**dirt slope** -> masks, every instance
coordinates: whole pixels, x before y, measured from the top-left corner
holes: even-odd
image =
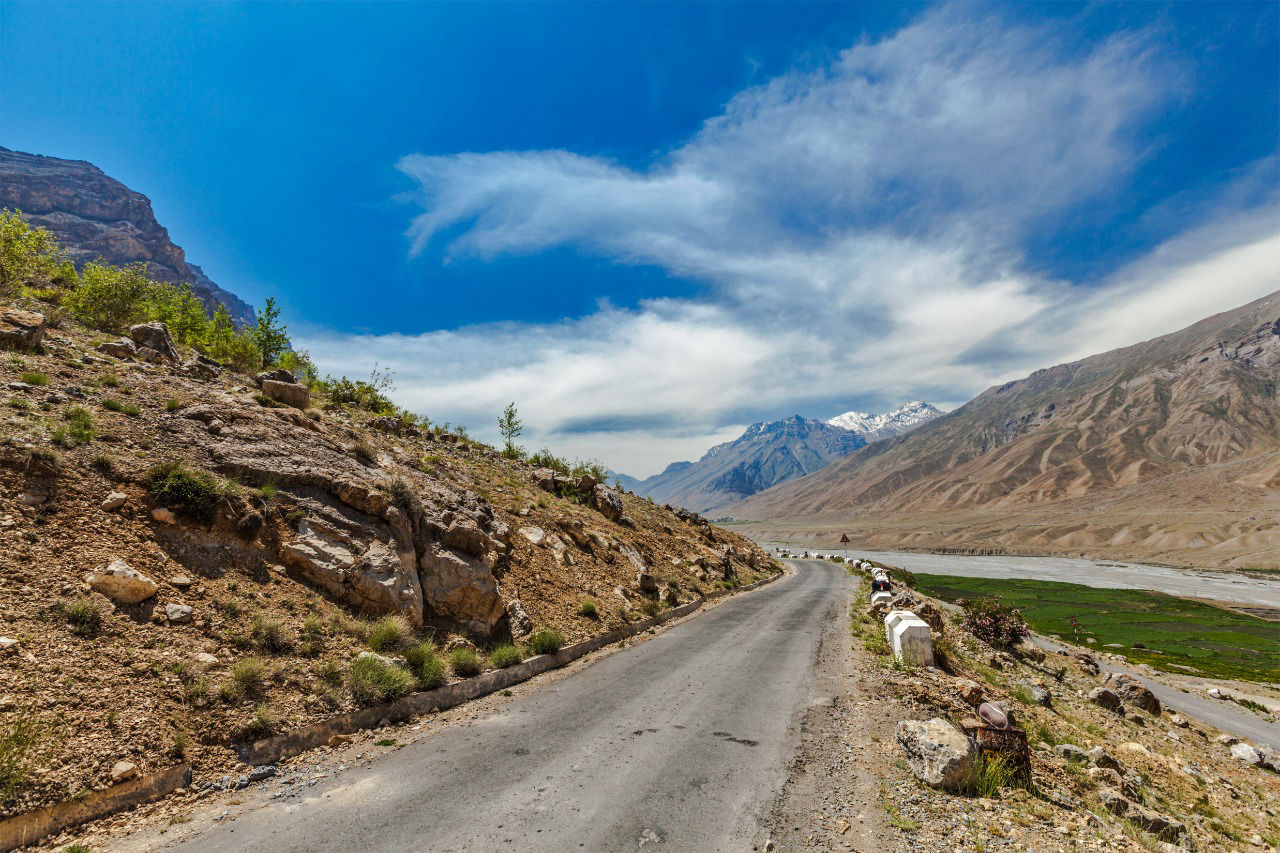
[[[394,663],[410,644],[432,639],[441,655],[456,647],[487,649],[550,628],[571,642],[715,587],[745,584],[776,569],[750,541],[630,495],[618,495],[622,516],[610,519],[586,493],[461,437],[404,431],[398,421],[312,398],[308,411],[266,404],[251,378],[226,372],[203,380],[193,368],[119,360],[95,353],[102,336],[67,327],[47,334],[40,351],[0,354],[0,385],[6,400],[0,461],[0,635],[15,641],[0,648],[0,728],[7,732],[22,719],[39,723],[30,759],[0,806],[0,817],[109,784],[113,765],[124,760],[143,773],[191,760],[204,778],[234,764],[231,745],[320,719],[358,704],[347,673],[356,656],[377,643],[371,632],[375,616],[399,612],[401,637],[379,648]],[[174,461],[211,476],[221,492],[204,520],[156,503],[148,482],[157,464]],[[156,582],[159,591],[136,605],[110,600],[85,582],[116,559]],[[80,410],[87,412],[91,434],[76,440],[65,432]],[[642,566],[653,579],[652,591],[637,589]],[[245,678],[245,660],[261,663],[258,678]],[[529,621],[522,625],[509,603],[518,599]],[[123,497],[116,509],[103,502],[115,491]],[[596,615],[580,615],[583,601],[596,605]]]

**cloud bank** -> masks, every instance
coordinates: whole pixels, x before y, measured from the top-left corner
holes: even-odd
[[[627,473],[649,475],[673,459],[694,457],[762,412],[830,416],[858,401],[893,405],[911,397],[956,405],[986,387],[1040,367],[1162,334],[1275,289],[1280,256],[1275,158],[1242,173],[1240,192],[1224,193],[1214,218],[1094,283],[1057,280],[1038,272],[1025,246],[1123,189],[1152,151],[1143,127],[1186,94],[1191,74],[1149,31],[1123,32],[1086,47],[1070,42],[1069,28],[1013,24],[972,7],[941,7],[886,38],[854,44],[825,67],[795,71],[739,93],[689,139],[642,169],[570,151],[519,151],[406,156],[398,167],[414,180],[420,210],[409,230],[413,253],[442,249],[446,257],[490,258],[568,247],[623,264],[651,265],[707,286],[699,299],[659,299],[549,324],[499,323],[410,336],[314,335],[304,340],[322,366],[357,373],[377,362],[396,370],[401,404],[487,435],[501,406],[515,398],[531,430],[530,443],[597,459]]]

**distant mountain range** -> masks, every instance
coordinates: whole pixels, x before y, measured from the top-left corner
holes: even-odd
[[[19,209],[30,223],[47,228],[55,235],[64,253],[79,267],[95,259],[118,265],[143,261],[154,278],[175,283],[186,282],[210,311],[222,303],[239,325],[254,323],[254,308],[210,280],[199,267],[187,261],[183,250],[172,242],[166,229],[156,221],[149,198],[112,179],[91,163],[17,152],[0,147],[0,208]]]
[[[1196,565],[1280,566],[1280,291],[1241,307],[1212,316],[1178,332],[1074,362],[1051,367],[983,392],[967,404],[904,435],[865,446],[813,474],[788,481],[725,509],[738,519],[752,519],[754,536],[833,542],[846,531],[859,546],[938,548],[1093,555]]]
[[[620,474],[613,475],[627,489],[661,503],[675,504],[706,514],[775,485],[814,472],[874,440],[901,434],[943,413],[926,402],[914,401],[883,415],[851,411],[825,422],[796,415],[782,420],[752,424],[739,438],[713,447],[696,462],[674,462],[661,473],[643,480]]]

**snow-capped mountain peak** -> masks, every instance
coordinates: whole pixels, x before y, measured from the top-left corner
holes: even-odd
[[[881,414],[853,411],[842,414],[828,420],[828,424],[858,433],[869,441],[895,436],[908,431],[943,414],[939,409],[924,401],[910,401],[895,410]]]

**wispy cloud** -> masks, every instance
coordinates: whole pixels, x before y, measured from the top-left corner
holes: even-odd
[[[1224,309],[1274,288],[1253,264],[1273,259],[1277,222],[1274,192],[1226,194],[1221,219],[1088,287],[1035,273],[1025,257],[1027,240],[1118,191],[1151,152],[1142,131],[1145,122],[1184,95],[1189,73],[1148,31],[1122,32],[1085,48],[1071,41],[1070,28],[1014,24],[968,5],[934,9],[887,39],[856,43],[827,67],[790,73],[737,94],[688,141],[642,169],[563,150],[406,156],[399,167],[415,180],[421,211],[410,228],[413,250],[483,258],[569,246],[621,263],[652,265],[708,285],[701,300],[657,300],[551,324],[501,324],[420,335],[308,340],[321,362],[352,364],[352,351],[397,369],[403,404],[485,428],[508,399],[517,399],[539,441],[601,459],[624,471],[650,474],[683,447],[693,455],[757,412],[807,407],[806,414],[829,415],[843,403],[921,398],[955,405],[990,384],[1049,362],[1164,332],[1203,316],[1207,300]],[[1194,287],[1194,275],[1215,275],[1212,298]],[[1161,305],[1158,311],[1132,310],[1146,299]]]

